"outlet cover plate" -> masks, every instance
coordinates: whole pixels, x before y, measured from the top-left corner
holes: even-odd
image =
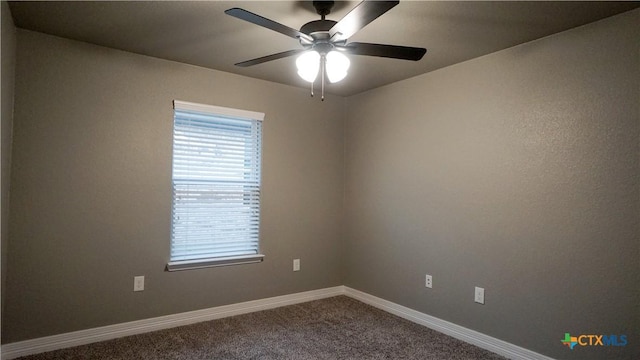
[[[134,279],[134,291],[143,291],[144,289],[144,276],[135,276]]]
[[[485,289],[480,287],[475,287],[475,291],[474,300],[476,303],[483,304],[485,303],[485,298],[484,293]]]

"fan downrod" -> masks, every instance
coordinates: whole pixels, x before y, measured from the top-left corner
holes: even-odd
[[[320,15],[322,20],[324,20],[326,15],[330,14],[331,10],[333,7],[335,3],[334,1],[313,1],[312,3],[318,15],[319,14]]]

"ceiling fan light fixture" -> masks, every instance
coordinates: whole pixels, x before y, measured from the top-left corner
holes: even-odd
[[[314,84],[320,72],[320,85],[322,97],[324,101],[325,80],[335,83],[345,79],[350,66],[350,59],[342,53],[418,61],[426,54],[426,49],[422,48],[383,44],[351,42],[347,44],[349,38],[373,21],[381,16],[394,7],[399,4],[399,0],[363,0],[338,21],[326,19],[335,1],[312,1],[314,6],[321,19],[308,22],[297,30],[241,8],[231,8],[224,12],[229,15],[298,40],[303,49],[286,51],[241,62],[235,65],[243,67],[251,66],[291,56],[295,54],[300,54],[296,60],[296,66],[300,77],[311,84],[311,96],[313,96]]]
[[[315,51],[307,51],[298,57],[296,61],[296,66],[298,71],[298,75],[303,79],[308,82],[313,83],[318,75],[320,64],[320,54]]]
[[[349,58],[342,53],[337,51],[330,51],[326,56],[326,71],[328,79],[331,83],[335,83],[340,81],[344,79],[350,66],[350,62]]]

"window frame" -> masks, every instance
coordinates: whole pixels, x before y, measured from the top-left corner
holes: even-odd
[[[170,254],[166,267],[166,271],[176,271],[233,265],[256,263],[263,261],[264,256],[260,251],[260,219],[261,195],[262,141],[262,132],[261,127],[265,115],[264,113],[190,102],[174,100],[173,105],[172,150],[172,158],[171,160],[172,172],[171,178],[172,188]],[[177,111],[197,112],[197,113],[237,120],[258,121],[260,124],[257,140],[260,160],[257,166],[259,172],[258,179],[258,194],[257,198],[258,204],[257,244],[255,254],[246,254],[234,256],[213,256],[204,258],[200,257],[190,259],[174,260],[174,212],[176,207],[175,182],[175,174],[174,161],[176,141],[176,115]]]

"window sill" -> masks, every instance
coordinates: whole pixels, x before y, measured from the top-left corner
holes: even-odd
[[[251,255],[231,257],[212,259],[189,260],[169,262],[166,267],[166,271],[172,272],[177,271],[198,269],[205,268],[225,266],[245,264],[258,263],[263,261],[264,255],[260,254],[254,254],[256,255]]]

